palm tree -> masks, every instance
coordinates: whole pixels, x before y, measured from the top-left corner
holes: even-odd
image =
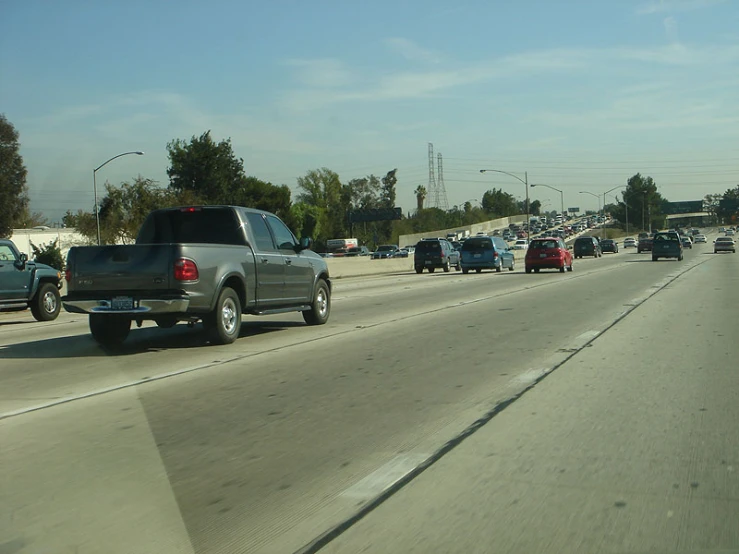
[[[427,189],[422,185],[420,185],[415,189],[414,194],[416,195],[417,203],[417,210],[423,210],[424,201],[427,195]]]

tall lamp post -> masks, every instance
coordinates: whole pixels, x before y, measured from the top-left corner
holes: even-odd
[[[94,169],[93,172],[94,200],[96,221],[97,233],[97,242],[99,246],[101,243],[101,239],[100,226],[98,204],[97,198],[96,177],[96,172],[104,166],[110,162],[120,157],[133,154],[138,155],[144,155],[144,151],[132,151],[119,154],[109,159]]]
[[[563,225],[565,217],[564,208],[563,191],[552,186],[545,184],[538,183],[536,184],[530,184],[531,187],[542,186],[551,189],[560,193],[561,201],[561,212],[563,220]]]
[[[614,187],[603,193],[603,234],[602,232],[603,238],[606,238],[605,231],[605,213],[604,213],[606,202],[606,194],[607,194],[615,190],[617,190],[621,188],[625,188],[625,185],[620,185],[622,186],[618,186]]]
[[[601,212],[600,201],[600,195],[587,191],[580,191],[580,194],[588,194],[595,197],[597,199],[598,203],[598,212]]]
[[[529,193],[529,187],[528,183],[527,172],[524,172],[524,179],[522,179],[516,175],[502,170],[494,169],[479,169],[480,173],[492,172],[499,173],[507,175],[516,179],[525,185],[526,197],[526,224],[527,226],[526,231],[527,241],[530,236],[530,216]]]

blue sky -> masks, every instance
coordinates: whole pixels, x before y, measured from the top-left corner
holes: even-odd
[[[147,155],[121,157],[98,171],[98,183],[119,183],[140,174],[167,186],[166,143],[210,131],[215,139],[230,138],[249,175],[295,188],[296,178],[312,168],[329,167],[344,180],[398,168],[398,204],[407,211],[415,207],[413,189],[428,182],[428,142],[443,155],[446,192],[450,206],[477,198],[494,186],[523,197],[523,185],[503,174],[479,174],[479,168],[499,168],[564,190],[566,205],[594,209],[597,200],[579,191],[601,192],[622,184],[637,171],[653,177],[663,195],[674,201],[695,199],[739,185],[739,3],[732,0],[555,0],[455,1],[208,1],[4,0],[0,5],[0,109],[19,131],[33,209],[57,220],[67,210],[92,209],[92,169],[117,153],[142,149]],[[559,194],[540,187],[531,193],[554,209],[559,207]]]

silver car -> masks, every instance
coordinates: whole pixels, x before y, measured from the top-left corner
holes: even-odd
[[[718,237],[714,242],[714,253],[731,251],[729,252],[735,253],[735,241],[730,237]]]

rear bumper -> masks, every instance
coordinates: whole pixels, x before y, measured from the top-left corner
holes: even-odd
[[[567,264],[565,264],[565,260],[562,258],[551,258],[537,259],[535,258],[531,259],[527,258],[525,261],[525,267],[530,268],[557,269],[562,267]]]
[[[189,305],[189,298],[185,297],[166,299],[135,299],[133,309],[113,309],[111,299],[70,299],[63,297],[62,303],[66,311],[73,313],[107,313],[141,315],[149,315],[182,313],[187,312]]]

